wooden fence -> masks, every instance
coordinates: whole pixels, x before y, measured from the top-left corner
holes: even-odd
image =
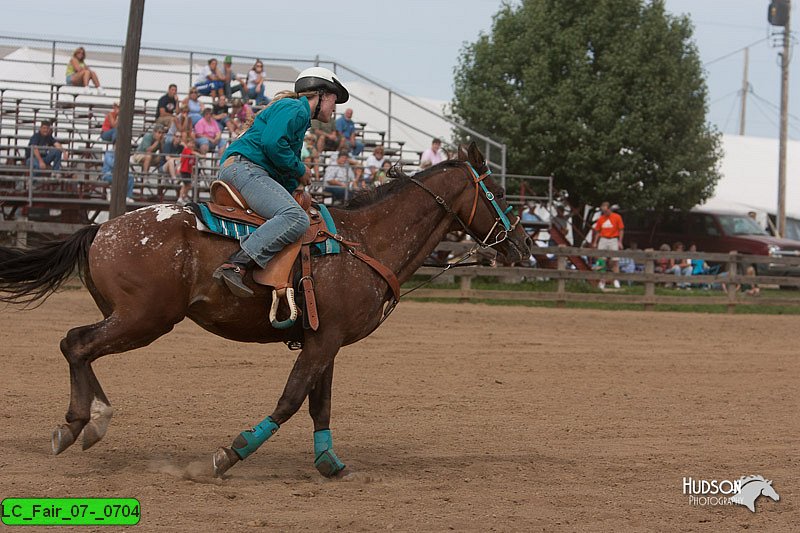
[[[413,292],[414,297],[456,299],[461,301],[482,300],[551,301],[561,308],[568,302],[592,302],[630,304],[638,304],[651,311],[658,304],[687,305],[725,305],[730,313],[739,305],[800,306],[800,294],[783,297],[746,297],[736,288],[740,284],[776,285],[783,287],[800,287],[800,257],[773,257],[731,253],[727,254],[695,252],[625,251],[612,252],[586,248],[551,247],[535,249],[536,254],[552,254],[556,256],[558,269],[519,267],[472,267],[448,271],[448,279],[457,278],[459,290],[438,289],[429,286]],[[597,257],[627,257],[644,266],[644,272],[620,273],[575,270],[568,267],[568,256]],[[714,275],[680,276],[654,272],[658,259],[701,259],[710,264],[721,265],[720,272]],[[471,288],[475,277],[488,277],[507,282],[541,279],[556,280],[556,291],[498,290],[478,290]],[[624,282],[630,281],[644,286],[644,294],[617,294],[613,291],[598,292],[568,292],[566,282],[579,280],[594,284],[602,279],[608,284],[614,279]],[[695,294],[683,296],[655,295],[655,285],[683,283],[715,285],[725,285],[726,291],[719,296],[699,296]],[[744,275],[746,265],[764,264],[796,272],[798,276]],[[468,245],[460,243],[449,243],[443,247],[450,251],[464,250]],[[434,267],[423,267],[416,274],[435,275],[442,270]]]

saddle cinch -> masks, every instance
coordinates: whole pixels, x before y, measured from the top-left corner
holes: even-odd
[[[323,242],[329,238],[323,218],[319,210],[313,207],[310,195],[299,189],[292,195],[305,211],[310,221],[310,226],[302,238],[285,248],[273,257],[264,269],[256,267],[253,271],[253,279],[256,283],[273,288],[272,301],[269,316],[271,325],[277,329],[286,329],[292,327],[299,315],[292,284],[294,268],[299,254],[301,259],[301,285],[305,303],[307,324],[315,332],[319,326],[312,275],[310,245]],[[222,181],[216,180],[210,185],[210,201],[206,205],[211,213],[220,217],[241,222],[247,224],[259,226],[267,221],[248,207],[247,202],[236,188]],[[281,297],[285,299],[289,308],[289,317],[284,320],[278,320],[277,315]]]

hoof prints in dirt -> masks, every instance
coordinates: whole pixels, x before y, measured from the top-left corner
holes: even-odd
[[[214,484],[218,485],[223,484],[223,480],[214,477],[212,464],[207,460],[203,461],[199,460],[190,462],[187,466],[180,466],[167,459],[151,461],[148,465],[148,471],[162,473],[181,479],[201,483]]]

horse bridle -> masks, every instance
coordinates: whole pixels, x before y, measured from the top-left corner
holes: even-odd
[[[413,177],[409,180],[417,185],[432,196],[439,205],[461,225],[463,229],[479,246],[486,248],[496,246],[507,240],[509,234],[515,230],[520,221],[519,215],[512,225],[507,215],[513,207],[509,206],[506,210],[502,210],[497,202],[493,193],[489,191],[483,180],[491,174],[490,169],[480,175],[470,162],[466,162],[471,174],[472,180],[475,186],[475,193],[469,218],[466,224],[453,210],[444,199],[429,188],[419,180]],[[478,199],[482,190],[484,197],[494,210],[497,215],[494,223],[485,237],[481,239],[469,227],[473,220],[476,212]],[[504,228],[497,232],[492,243],[487,242],[501,222]]]

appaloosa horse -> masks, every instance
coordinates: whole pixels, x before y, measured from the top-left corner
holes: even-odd
[[[350,252],[314,259],[314,281],[320,325],[317,331],[303,330],[300,321],[291,330],[272,329],[265,313],[271,297],[269,288],[248,283],[256,290],[256,298],[242,299],[233,296],[224,285],[212,279],[212,271],[239,246],[237,242],[198,231],[196,217],[190,209],[171,205],[157,205],[136,210],[98,226],[87,226],[68,238],[31,250],[0,248],[0,297],[0,301],[11,303],[35,302],[54,292],[76,267],[105,319],[70,330],[59,346],[69,365],[72,390],[65,423],[52,432],[52,452],[61,453],[82,433],[84,450],[103,439],[113,412],[90,364],[103,356],[147,346],[187,317],[214,334],[237,341],[267,343],[303,338],[303,346],[274,411],[262,422],[238,435],[230,447],[219,448],[213,456],[216,476],[253,452],[298,410],[307,396],[314,425],[315,465],[326,477],[342,473],[344,466],[334,453],[329,427],[334,359],[340,348],[365,338],[379,325],[393,296],[385,279]],[[493,246],[510,263],[529,257],[530,241],[505,201],[501,189],[488,177],[489,169],[476,145],[460,150],[458,160],[446,161],[410,178],[395,171],[395,181],[355,198],[346,208],[330,210],[342,238],[360,243],[359,249],[393,271],[401,283],[410,278],[448,232],[464,228],[475,240]]]

